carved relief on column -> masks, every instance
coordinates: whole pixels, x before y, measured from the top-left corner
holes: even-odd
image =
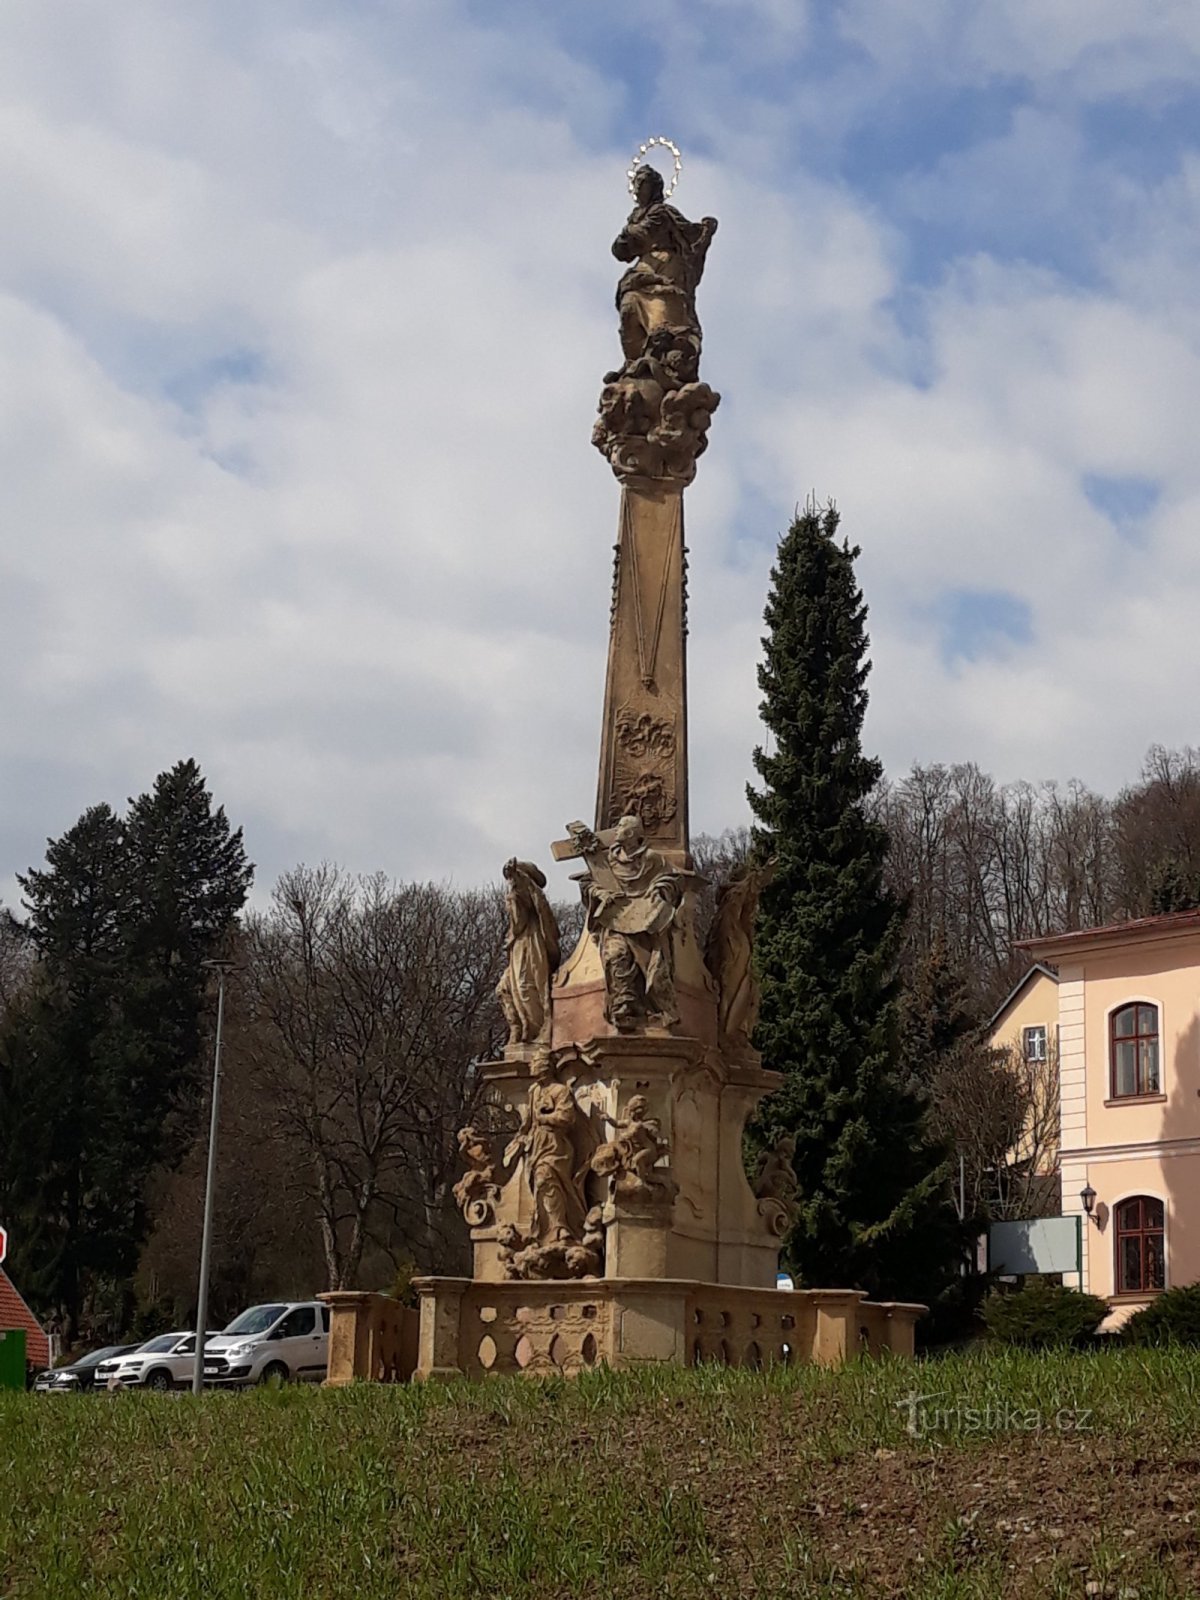
[[[677,718],[669,708],[658,709],[650,696],[625,703],[618,710],[614,729],[615,757],[606,826],[614,826],[623,815],[637,815],[650,837],[666,834],[677,813],[678,755]]]
[[[612,827],[623,816],[638,816],[655,843],[678,849],[687,849],[687,743],[683,587],[684,550],[682,504],[679,493],[647,494],[627,488],[622,497],[607,676],[596,819],[597,829]]]

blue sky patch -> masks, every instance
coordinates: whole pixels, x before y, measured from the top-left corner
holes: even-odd
[[[1157,504],[1160,496],[1160,486],[1151,479],[1135,475],[1113,476],[1098,474],[1084,474],[1082,481],[1083,492],[1094,508],[1111,521],[1123,538],[1135,543],[1140,542],[1141,524]]]
[[[1033,642],[1032,610],[1028,601],[1010,591],[960,589],[945,592],[934,605],[933,613],[940,631],[939,647],[942,658],[947,665],[960,660],[973,661],[990,656],[1006,654],[1010,645],[1027,645]]]
[[[265,360],[261,352],[246,348],[236,348],[223,352],[174,374],[163,383],[163,388],[168,397],[186,411],[194,412],[213,389],[227,385],[240,385],[261,382],[265,373]]]

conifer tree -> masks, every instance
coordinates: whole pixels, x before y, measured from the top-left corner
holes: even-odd
[[[141,1049],[127,1060],[130,1077],[125,1090],[140,1114],[128,1124],[132,1138],[157,1143],[159,1159],[172,1159],[181,1152],[179,1121],[169,1115],[179,1100],[188,1103],[198,1089],[197,1071],[206,984],[204,961],[216,953],[245,900],[254,870],[246,859],[241,829],[232,830],[222,807],[216,808],[196,761],[188,759],[159,776],[151,792],[131,801],[125,824],[130,883],[126,922],[127,981],[123,998],[124,1016],[140,1038]]]
[[[33,981],[0,1030],[0,1187],[22,1277],[40,1307],[62,1311],[70,1335],[75,1333],[89,1287],[129,1280],[146,1229],[147,1183],[154,1168],[178,1158],[181,1126],[175,1111],[197,1087],[205,998],[204,960],[218,951],[245,899],[251,876],[241,838],[212,801],[196,763],[186,760],[158,778],[152,792],[133,801],[124,821],[107,806],[94,807],[47,849],[46,865],[20,879],[28,914],[27,933],[38,958]]]
[[[102,1266],[133,1267],[117,1246],[128,1191],[124,1174],[105,1159],[123,1112],[111,1073],[112,1064],[133,1042],[124,1033],[119,1004],[129,871],[121,821],[107,805],[90,808],[60,839],[48,843],[46,866],[20,879],[29,915],[28,933],[38,958],[36,981],[8,1019],[0,1045],[0,1156],[15,1265],[34,1300],[63,1311],[70,1333],[78,1320],[86,1276]]]
[[[750,787],[756,854],[776,860],[775,874],[762,895],[756,946],[763,1000],[756,1039],[767,1066],[784,1072],[784,1086],[762,1107],[759,1134],[792,1133],[801,1199],[786,1253],[800,1280],[807,1285],[858,1286],[880,1296],[917,1299],[935,1294],[955,1268],[957,1222],[949,1202],[944,1151],[929,1145],[920,1104],[899,1063],[897,963],[905,909],[884,887],[883,872],[889,839],[868,804],[882,767],[861,750],[861,733],[867,702],[866,607],[853,570],[858,550],[838,538],[839,514],[811,506],[797,515],[779,547],[766,610],[765,659],[759,670],[763,718],[773,743],[754,752],[762,788]]]

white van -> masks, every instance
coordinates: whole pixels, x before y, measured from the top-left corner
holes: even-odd
[[[278,1382],[323,1380],[327,1372],[330,1313],[327,1305],[316,1302],[280,1302],[254,1306],[243,1312],[220,1333],[205,1337],[204,1380],[207,1385],[226,1387]]]

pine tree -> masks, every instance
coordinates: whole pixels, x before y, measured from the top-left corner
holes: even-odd
[[[762,895],[756,950],[763,1000],[756,1038],[766,1065],[784,1072],[785,1082],[760,1113],[759,1133],[795,1135],[800,1201],[786,1253],[801,1282],[809,1285],[858,1286],[885,1297],[916,1299],[935,1294],[955,1267],[957,1222],[949,1202],[945,1154],[926,1139],[920,1098],[906,1081],[898,1056],[898,959],[905,909],[885,888],[882,876],[889,839],[868,804],[882,767],[861,750],[861,731],[867,703],[866,607],[853,570],[858,550],[837,539],[838,513],[808,507],[780,543],[766,610],[765,659],[759,670],[763,717],[774,747],[754,751],[762,788],[750,788],[756,853],[776,860],[775,875]]]

